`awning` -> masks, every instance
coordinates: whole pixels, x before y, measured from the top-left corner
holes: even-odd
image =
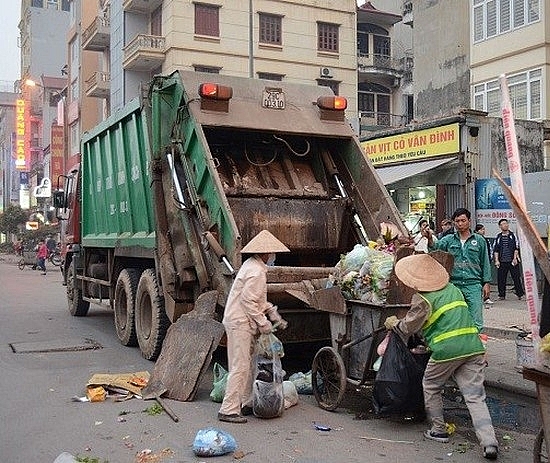
[[[376,171],[385,186],[430,170],[452,161],[456,160],[456,156],[451,158],[436,159],[412,163],[376,168]]]

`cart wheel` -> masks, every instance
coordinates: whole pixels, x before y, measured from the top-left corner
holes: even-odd
[[[314,358],[312,365],[312,387],[314,395],[320,407],[326,410],[332,411],[338,407],[345,393],[347,382],[345,367],[341,356],[331,347],[323,347],[317,353]]]
[[[22,270],[25,268],[25,259],[23,258],[22,257],[18,263],[18,267],[21,271]]]
[[[545,429],[541,428],[538,433],[535,440],[534,445],[534,463],[549,463],[548,457],[548,453],[544,434],[544,430]]]

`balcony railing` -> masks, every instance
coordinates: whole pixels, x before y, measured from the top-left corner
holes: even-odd
[[[390,56],[378,54],[366,53],[358,51],[358,68],[360,72],[365,72],[370,69],[374,69],[383,70],[394,72],[401,72],[403,69],[403,65],[401,60],[393,58]]]
[[[149,71],[155,69],[163,63],[165,58],[165,37],[148,35],[142,34],[138,34],[124,49],[124,61],[123,65],[125,69],[141,70],[145,70]]]
[[[107,98],[110,94],[110,74],[107,72],[97,71],[92,74],[86,81],[86,95],[92,97]]]
[[[408,121],[405,115],[394,114],[381,112],[367,111],[360,111],[360,121],[361,131],[369,131],[378,130],[382,128],[397,127],[404,126]]]
[[[110,45],[110,19],[99,15],[82,34],[82,46],[84,50],[98,51],[102,51]]]

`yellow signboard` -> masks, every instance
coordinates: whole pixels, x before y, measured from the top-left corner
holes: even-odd
[[[459,152],[459,123],[453,123],[448,125],[401,134],[377,139],[369,140],[361,143],[365,154],[369,157],[373,164],[377,166],[413,161],[451,154]]]

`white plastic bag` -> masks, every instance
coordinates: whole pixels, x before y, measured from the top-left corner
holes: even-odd
[[[283,383],[284,409],[287,409],[297,404],[299,399],[297,390],[293,382],[289,381],[283,381]]]

